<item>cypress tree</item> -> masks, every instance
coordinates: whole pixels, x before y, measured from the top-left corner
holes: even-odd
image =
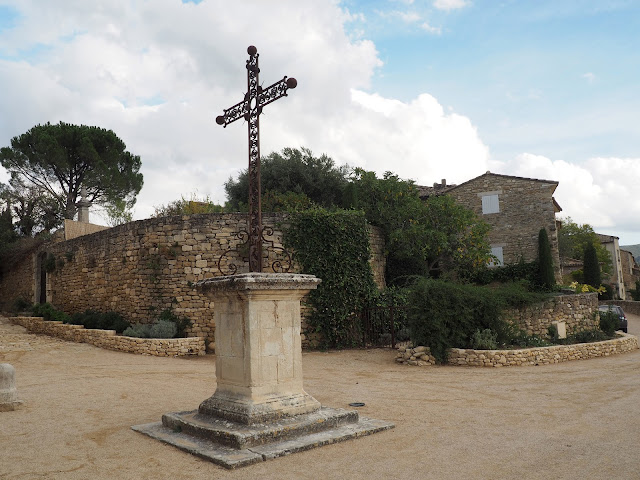
[[[547,290],[552,290],[556,284],[553,265],[553,261],[551,253],[551,248],[547,233],[545,228],[541,228],[539,232],[538,243],[538,282],[541,287]]]
[[[601,284],[601,275],[599,262],[595,248],[593,244],[589,243],[586,247],[584,253],[583,267],[584,277],[584,282],[593,287],[598,288]]]

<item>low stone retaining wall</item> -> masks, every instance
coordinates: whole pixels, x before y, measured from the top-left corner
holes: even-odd
[[[625,313],[635,314],[636,315],[640,315],[640,301],[635,301],[612,300],[600,302],[600,304],[609,305],[616,305],[621,306]]]
[[[448,365],[487,367],[518,366],[529,365],[543,365],[606,356],[628,352],[639,348],[637,336],[622,334],[619,338],[600,342],[550,346],[524,349],[502,350],[479,350],[454,348],[449,351]],[[399,347],[396,362],[409,365],[422,366],[435,365],[435,358],[431,355],[428,347],[419,346],[414,348],[408,347]]]
[[[582,330],[596,328],[598,324],[595,314],[598,310],[598,302],[597,293],[585,293],[583,294],[559,295],[550,298],[544,302],[519,309],[508,310],[505,315],[506,319],[523,329],[530,335],[547,335],[549,326],[555,321],[565,322],[567,333],[571,333]]]
[[[30,333],[40,333],[70,341],[81,343],[88,343],[101,348],[145,355],[162,356],[171,356],[175,357],[191,355],[205,355],[205,338],[197,337],[162,339],[135,338],[118,335],[112,330],[85,329],[82,325],[65,324],[58,321],[48,321],[40,317],[12,317],[11,321],[26,328]]]

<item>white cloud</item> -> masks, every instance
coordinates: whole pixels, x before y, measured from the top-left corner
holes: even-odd
[[[442,33],[442,29],[439,27],[435,27],[431,26],[428,22],[425,22],[421,24],[420,28],[432,34],[439,35]]]
[[[433,4],[435,8],[446,11],[464,8],[466,6],[469,4],[468,0],[435,0]]]
[[[589,84],[592,84],[596,78],[594,74],[590,72],[588,72],[584,74],[583,73],[582,78],[585,78]]]
[[[620,236],[622,245],[640,243],[640,237],[637,232],[640,215],[640,198],[635,193],[640,182],[640,158],[590,158],[582,165],[572,164],[562,160],[552,160],[543,156],[524,153],[517,156],[514,161],[504,163],[490,162],[491,172],[558,181],[559,185],[554,195],[563,210],[559,217],[570,217],[579,224],[590,224],[597,232]]]

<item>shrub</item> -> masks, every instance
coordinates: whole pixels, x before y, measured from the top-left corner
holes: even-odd
[[[13,305],[14,311],[19,312],[28,311],[33,309],[33,304],[27,300],[22,297],[20,297],[15,300]]]
[[[600,330],[610,337],[614,335],[616,330],[618,330],[620,322],[618,315],[615,312],[610,311],[606,312],[600,312],[600,319],[599,326]]]
[[[121,333],[132,324],[123,318],[121,314],[112,311],[106,312],[100,312],[89,309],[84,312],[73,314],[70,320],[72,324],[82,325],[86,328],[91,329],[115,330],[117,333]]]
[[[439,362],[445,363],[447,359],[447,350],[452,347],[471,348],[475,331],[491,330],[496,336],[497,345],[502,345],[534,343],[538,344],[543,341],[527,336],[502,318],[502,311],[506,308],[515,308],[539,302],[548,298],[548,294],[527,291],[523,283],[512,283],[496,288],[456,284],[438,280],[424,279],[415,284],[410,290],[408,320],[412,342],[416,345],[429,346],[432,353]]]
[[[489,329],[485,329],[483,330],[477,330],[472,336],[471,341],[471,345],[473,349],[484,350],[494,350],[498,348],[497,339],[498,334]]]
[[[584,283],[597,288],[601,285],[601,276],[600,267],[597,255],[596,250],[593,244],[590,243],[585,247],[583,264],[584,266]]]
[[[585,330],[577,332],[567,336],[567,344],[587,343],[601,341],[611,338],[605,334],[602,330],[595,329],[593,330]]]
[[[186,337],[186,329],[193,324],[190,319],[186,317],[181,317],[174,312],[171,308],[167,308],[160,313],[157,318],[157,321],[166,321],[171,322],[175,324],[176,330],[173,337],[181,338]],[[156,337],[159,338],[172,338],[170,337]]]
[[[543,289],[548,290],[552,290],[556,285],[553,265],[553,261],[551,253],[551,248],[547,232],[545,228],[541,228],[539,232],[538,243],[538,261],[537,284]]]
[[[369,260],[369,234],[367,224],[363,213],[356,211],[330,211],[318,208],[292,214],[290,226],[286,231],[284,238],[287,246],[296,252],[296,259],[300,264],[304,273],[313,274],[323,280],[316,290],[312,290],[308,297],[311,308],[309,322],[317,332],[321,333],[327,345],[331,347],[350,346],[359,335],[354,336],[352,316],[353,312],[361,310],[375,290],[375,286]]]
[[[150,333],[151,325],[145,324],[134,324],[123,331],[123,335],[126,336],[138,338],[149,338]]]
[[[150,327],[149,334],[149,338],[174,338],[177,332],[177,327],[175,322],[166,320],[159,320]]]

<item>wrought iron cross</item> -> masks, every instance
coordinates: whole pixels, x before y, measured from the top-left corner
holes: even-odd
[[[248,123],[249,159],[248,175],[249,183],[249,272],[262,272],[262,235],[263,231],[261,209],[260,164],[259,116],[265,106],[282,97],[287,95],[287,90],[295,88],[297,84],[296,79],[286,77],[264,89],[259,84],[258,52],[255,46],[249,46],[247,50],[250,57],[246,62],[248,90],[243,100],[230,108],[224,110],[224,114],[216,118],[216,123],[225,127],[229,124],[241,118],[245,119]]]

